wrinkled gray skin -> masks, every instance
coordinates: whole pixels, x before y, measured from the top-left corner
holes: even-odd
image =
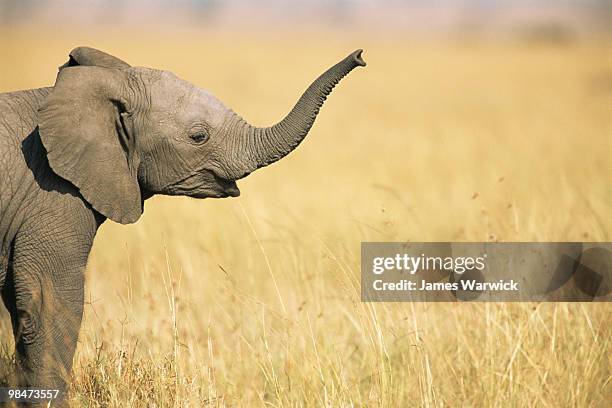
[[[3,301],[11,316],[16,346],[18,381],[24,386],[65,389],[68,380],[82,316],[84,270],[97,228],[108,218],[120,223],[134,223],[141,216],[144,200],[155,194],[182,195],[199,198],[217,198],[240,195],[235,181],[287,155],[303,140],[313,123],[321,105],[336,83],[356,66],[365,66],[359,49],[320,76],[305,92],[285,119],[270,128],[252,127],[212,95],[165,71],[130,66],[117,58],[91,48],[81,47],[71,51],[69,61],[61,67],[54,87],[0,94],[0,285]]]

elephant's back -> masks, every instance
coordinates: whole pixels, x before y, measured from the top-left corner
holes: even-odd
[[[53,88],[40,88],[35,89],[4,93],[0,93],[0,166],[6,161],[5,157],[21,147],[21,143],[35,130],[37,124],[38,109]],[[2,170],[0,167],[0,175]]]
[[[37,116],[37,110],[49,94],[53,88],[49,87],[41,88],[17,91],[4,93],[0,93],[0,129],[10,128],[14,125],[18,124],[33,123]]]

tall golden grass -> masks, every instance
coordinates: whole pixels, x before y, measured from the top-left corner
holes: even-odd
[[[74,365],[71,401],[78,407],[321,406],[337,407],[444,406],[606,406],[610,401],[610,308],[608,304],[525,303],[517,304],[461,304],[361,303],[359,283],[360,241],[610,241],[612,72],[611,45],[579,42],[557,47],[515,43],[441,42],[360,35],[231,36],[204,32],[187,32],[165,35],[137,32],[95,32],[76,38],[69,30],[36,35],[27,30],[3,31],[0,50],[3,60],[0,91],[51,85],[70,48],[85,44],[106,50],[134,64],[166,69],[212,92],[253,123],[268,124],[282,117],[313,78],[352,50],[363,46],[368,67],[351,73],[331,95],[307,141],[284,160],[241,181],[242,197],[218,201],[157,197],[147,201],[143,218],[131,227],[106,222],[98,233],[87,271],[85,315]],[[9,354],[12,343],[6,312],[2,310],[0,340]]]

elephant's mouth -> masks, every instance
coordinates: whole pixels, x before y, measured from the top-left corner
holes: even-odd
[[[218,176],[214,171],[206,170],[200,173],[193,174],[171,185],[167,190],[166,194],[171,195],[183,195],[198,199],[209,198],[216,198],[237,197],[240,195],[240,191],[235,181]]]
[[[221,198],[224,197],[237,197],[240,195],[240,191],[235,181],[222,178],[214,174],[214,178],[217,186],[218,186],[221,193],[224,194]]]

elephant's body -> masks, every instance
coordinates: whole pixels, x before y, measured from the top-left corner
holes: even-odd
[[[83,272],[96,230],[103,219],[82,198],[75,186],[51,171],[38,131],[38,109],[53,88],[44,88],[10,93],[0,94],[0,241],[1,245],[0,282],[3,301],[11,316],[20,368],[20,382],[45,387],[63,387],[71,366],[73,352],[81,319],[83,303]]]
[[[212,95],[167,72],[133,67],[123,61],[94,49],[81,47],[71,51],[69,61],[61,67],[54,87],[0,94],[0,288],[3,301],[11,316],[17,356],[19,386],[65,390],[69,377],[83,311],[84,271],[97,229],[108,218],[121,223],[134,223],[142,213],[145,199],[155,194],[185,195],[197,198],[220,198],[240,195],[236,181],[288,154],[305,138],[325,99],[337,82],[355,67],[366,65],[356,51],[321,75],[306,91],[286,118],[270,128],[257,128],[250,125]]]
[[[44,99],[50,92],[52,88],[43,88],[41,89],[31,90],[0,94],[0,172],[1,176],[0,181],[0,247],[2,258],[5,262],[1,265],[6,266],[6,259],[10,245],[23,218],[18,209],[29,195],[37,193],[32,188],[35,182],[33,174],[29,171],[22,147],[29,135],[36,131],[37,124],[37,110]],[[5,267],[0,270],[0,284],[4,279]]]

